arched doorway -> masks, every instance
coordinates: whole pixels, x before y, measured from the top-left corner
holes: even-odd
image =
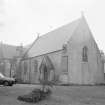
[[[43,81],[46,82],[47,81],[48,82],[48,81],[51,82],[52,79],[50,78],[52,74],[51,74],[51,71],[54,74],[54,66],[50,58],[49,58],[49,56],[46,55],[46,56],[43,57],[41,64],[40,64],[39,71],[40,71],[40,77],[39,77],[41,81]],[[52,71],[53,71],[53,72]]]

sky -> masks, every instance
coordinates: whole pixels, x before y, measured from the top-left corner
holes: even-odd
[[[96,41],[100,49],[104,51],[105,53],[105,28],[104,30],[105,24],[105,0],[0,0],[0,41],[3,43],[15,45],[21,45],[19,44],[27,45],[33,42],[36,38],[39,33],[40,37],[42,35],[57,28],[61,26],[69,23],[81,17],[81,13],[83,13],[91,30]]]

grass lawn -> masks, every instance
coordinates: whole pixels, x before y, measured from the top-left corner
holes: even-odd
[[[17,100],[17,97],[21,95],[27,94],[33,90],[35,88],[39,86],[33,85],[18,84],[11,87],[0,87],[0,105],[105,105],[105,86],[56,86],[56,87],[54,86],[52,90],[53,91],[51,97],[49,97],[49,98],[38,103],[30,103],[24,102]]]
[[[43,101],[42,104],[43,102],[46,103],[48,105],[105,105],[105,86],[61,86],[61,87],[59,86],[53,89],[53,93],[50,99],[48,100]]]

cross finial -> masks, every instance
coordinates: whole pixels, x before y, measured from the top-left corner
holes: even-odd
[[[40,33],[38,32],[36,32],[37,36],[37,40],[39,37]]]

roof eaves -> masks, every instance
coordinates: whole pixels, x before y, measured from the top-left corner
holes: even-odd
[[[36,39],[30,46],[23,55],[22,58],[26,57],[25,56],[33,46],[40,37],[38,36]]]

